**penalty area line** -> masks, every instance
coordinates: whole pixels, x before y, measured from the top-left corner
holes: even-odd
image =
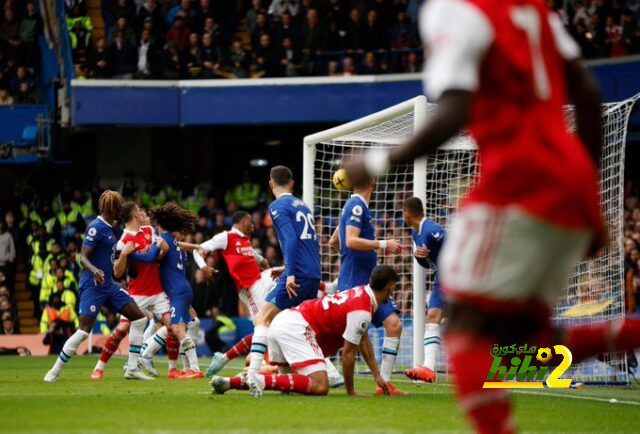
[[[553,393],[545,392],[541,392],[522,390],[512,389],[511,392],[519,394],[537,395],[561,398],[576,399],[610,403],[613,404],[622,404],[640,406],[640,402],[636,401],[618,400],[614,398],[615,402],[611,402],[611,399],[594,397],[590,396],[579,396],[564,394]]]

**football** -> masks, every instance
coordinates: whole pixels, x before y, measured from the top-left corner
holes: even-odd
[[[351,184],[347,176],[345,169],[341,168],[336,171],[333,176],[332,179],[333,184],[337,190],[344,191],[351,190]]]

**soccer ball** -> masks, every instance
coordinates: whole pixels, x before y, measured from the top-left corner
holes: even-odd
[[[347,176],[345,169],[340,168],[333,175],[332,180],[334,187],[338,190],[342,191],[346,191],[351,190],[351,184]]]

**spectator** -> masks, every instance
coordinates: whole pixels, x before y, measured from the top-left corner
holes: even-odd
[[[29,87],[28,82],[21,82],[17,91],[15,95],[16,95],[15,100],[16,104],[38,104],[38,99],[33,88]]]
[[[202,69],[198,62],[200,55],[200,48],[199,37],[197,33],[191,33],[189,36],[189,42],[183,53],[183,57],[188,78],[197,78],[202,74]]]
[[[207,17],[205,20],[204,27],[202,33],[206,33],[210,34],[212,39],[212,43],[217,46],[220,46],[221,40],[221,31],[220,27],[215,20],[211,17]]]
[[[35,3],[31,0],[26,2],[26,11],[20,22],[19,35],[23,42],[28,45],[35,45],[37,36],[42,32],[42,20],[36,9]]]
[[[612,57],[616,57],[623,56],[627,54],[627,49],[622,40],[622,26],[616,24],[613,16],[607,16],[606,20],[605,31],[606,38],[605,43],[607,47],[608,56]]]
[[[323,16],[330,22],[335,22],[340,30],[344,30],[346,25],[347,19],[347,10],[345,7],[345,2],[338,0],[328,0],[328,2],[325,2],[325,7],[323,12]]]
[[[418,45],[417,39],[413,31],[413,27],[409,21],[404,11],[400,10],[397,14],[396,20],[390,30],[390,43],[389,45],[391,49],[407,49]]]
[[[144,28],[145,21],[148,19],[153,23],[154,30],[164,33],[165,31],[166,23],[160,9],[157,4],[157,0],[145,0],[144,2],[138,11],[136,20],[138,33],[141,35]]]
[[[220,55],[218,47],[214,46],[211,34],[207,33],[203,33],[203,43],[198,55],[197,62],[202,68],[202,72],[203,78],[215,78],[219,76],[220,68]]]
[[[378,67],[374,53],[370,51],[365,53],[365,57],[360,69],[359,73],[365,75],[370,74],[374,74],[378,73]]]
[[[356,70],[354,64],[353,58],[350,56],[345,56],[343,60],[343,75],[346,76],[357,75]]]
[[[43,345],[49,345],[49,350],[48,354],[52,355],[59,354],[62,350],[67,339],[74,333],[75,330],[74,323],[60,319],[56,319],[48,324],[45,335],[43,339]]]
[[[271,44],[270,36],[267,34],[261,34],[259,46],[255,50],[256,71],[266,77],[275,77],[282,76],[282,71],[276,50]],[[252,208],[256,205],[252,206],[248,206],[245,208]]]
[[[27,89],[32,89],[34,85],[34,81],[29,75],[27,71],[25,66],[21,65],[16,68],[16,76],[11,82],[11,89],[15,95],[18,93],[22,85],[25,84]]]
[[[175,23],[175,19],[178,17],[182,17],[184,21],[184,27],[190,28],[193,23],[195,12],[191,5],[191,0],[180,0],[178,4],[172,8],[171,8],[166,17],[166,21],[168,24]]]
[[[287,36],[282,41],[282,45],[280,49],[280,62],[283,75],[286,76],[291,77],[300,75],[301,66],[301,53],[294,46],[292,39]]]
[[[167,43],[174,42],[177,44],[179,49],[182,50],[188,45],[189,37],[191,30],[185,25],[185,21],[184,17],[180,16],[176,16],[174,21],[173,26],[167,33]]]
[[[8,42],[11,37],[18,36],[19,32],[20,23],[16,18],[13,9],[10,7],[5,7],[4,14],[4,20],[0,24],[0,41],[4,42]]]
[[[151,37],[151,33],[148,29],[144,29],[141,34],[140,43],[138,49],[137,72],[139,77],[144,78],[152,78],[159,77],[161,73],[159,70],[159,64],[160,60],[159,58],[161,49]]]
[[[10,335],[19,334],[19,331],[15,324],[15,322],[12,316],[9,312],[3,312],[2,317],[2,335]]]
[[[298,15],[300,8],[299,0],[273,0],[269,8],[268,13],[279,21],[285,13],[289,14],[290,16],[295,18]]]
[[[14,100],[13,98],[6,89],[2,88],[0,88],[0,106],[3,105],[13,105],[15,101]]]
[[[243,49],[242,45],[242,41],[239,39],[235,39],[229,54],[229,61],[231,72],[236,78],[247,78],[249,75],[249,71],[250,55]]]
[[[88,52],[90,45],[92,26],[88,17],[74,19],[72,26],[69,30],[69,36],[75,64],[76,63],[83,63],[87,61],[88,57]]]
[[[330,76],[341,76],[342,74],[339,69],[338,61],[334,60],[332,60],[328,62],[327,67],[327,75]]]
[[[271,30],[268,22],[266,13],[264,11],[260,11],[257,16],[256,23],[253,30],[250,34],[251,42],[252,49],[255,51],[260,44],[260,40],[262,35],[266,34],[271,36]]]
[[[318,15],[316,9],[309,9],[307,12],[306,20],[302,28],[302,43],[301,47],[303,56],[303,62],[307,71],[313,74],[314,70],[314,64],[318,53],[323,47],[323,43],[325,39],[325,33],[318,19]]]
[[[252,35],[256,25],[257,21],[258,14],[262,13],[264,14],[262,7],[262,0],[252,0],[252,5],[248,10],[245,17],[245,26],[248,33]]]
[[[180,47],[176,41],[169,41],[164,56],[163,78],[176,80],[182,78],[184,75],[183,66]]]
[[[131,0],[117,0],[113,8],[112,16],[118,21],[123,16],[125,18],[127,23],[134,23],[136,18],[135,7]]]
[[[347,46],[346,33],[338,28],[338,24],[334,21],[330,21],[329,24],[327,34],[324,41],[323,45],[323,49],[329,51],[340,51],[346,49]]]
[[[256,208],[262,196],[262,190],[259,184],[252,181],[250,172],[246,171],[243,174],[242,183],[230,189],[225,196],[225,201],[228,206],[232,203],[238,204],[240,208],[247,210],[252,210]],[[265,43],[269,44],[269,41],[265,39]],[[277,69],[277,60],[275,60],[276,66]],[[265,57],[265,64],[267,59]]]
[[[217,24],[217,18],[214,13],[213,9],[211,7],[210,0],[200,0],[200,7],[197,11],[194,18],[193,23],[193,29],[198,33],[203,33],[207,19],[211,19],[215,24],[218,28],[217,32],[220,32],[219,26]]]
[[[346,31],[345,42],[347,50],[359,50],[362,48],[364,39],[364,26],[361,20],[360,11],[358,8],[354,7],[351,10],[348,21],[346,27]]]
[[[136,51],[133,45],[129,43],[124,31],[119,30],[114,43],[110,47],[113,66],[113,78],[118,79],[132,79],[136,66]]]
[[[118,33],[122,32],[125,41],[131,46],[136,46],[136,36],[134,30],[130,27],[128,19],[123,16],[118,18],[114,27],[109,30],[107,37],[107,44],[110,46],[115,45]]]
[[[89,64],[93,72],[94,78],[102,79],[111,77],[112,73],[111,56],[111,52],[107,48],[106,38],[100,37],[96,40],[95,49],[91,51],[89,58]]]
[[[378,13],[374,10],[370,10],[367,14],[367,20],[363,30],[362,48],[366,50],[378,50],[387,47],[385,32],[378,22]]]

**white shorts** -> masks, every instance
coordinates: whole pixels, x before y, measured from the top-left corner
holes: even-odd
[[[132,295],[131,296],[139,307],[144,312],[149,312],[153,314],[155,318],[160,319],[164,314],[169,313],[171,308],[169,299],[165,292],[160,293],[152,296]],[[121,319],[126,320],[126,319],[123,315]]]
[[[453,222],[439,260],[440,278],[447,296],[452,300],[461,299],[505,302],[519,304],[534,300],[541,302],[549,309],[553,307],[577,261],[585,254],[593,236],[590,230],[573,230],[553,225],[535,217],[518,207],[497,207],[481,204],[475,204],[462,209]]]
[[[275,364],[289,364],[294,372],[307,376],[320,371],[326,371],[325,357],[315,338],[315,332],[299,312],[292,310],[285,310],[276,316],[270,325],[268,331],[268,341],[269,361]]]
[[[247,307],[251,321],[253,322],[258,311],[263,304],[267,295],[275,285],[276,283],[271,277],[271,269],[266,269],[261,274],[261,278],[254,283],[250,289],[241,289],[238,294],[239,298],[242,302]]]

